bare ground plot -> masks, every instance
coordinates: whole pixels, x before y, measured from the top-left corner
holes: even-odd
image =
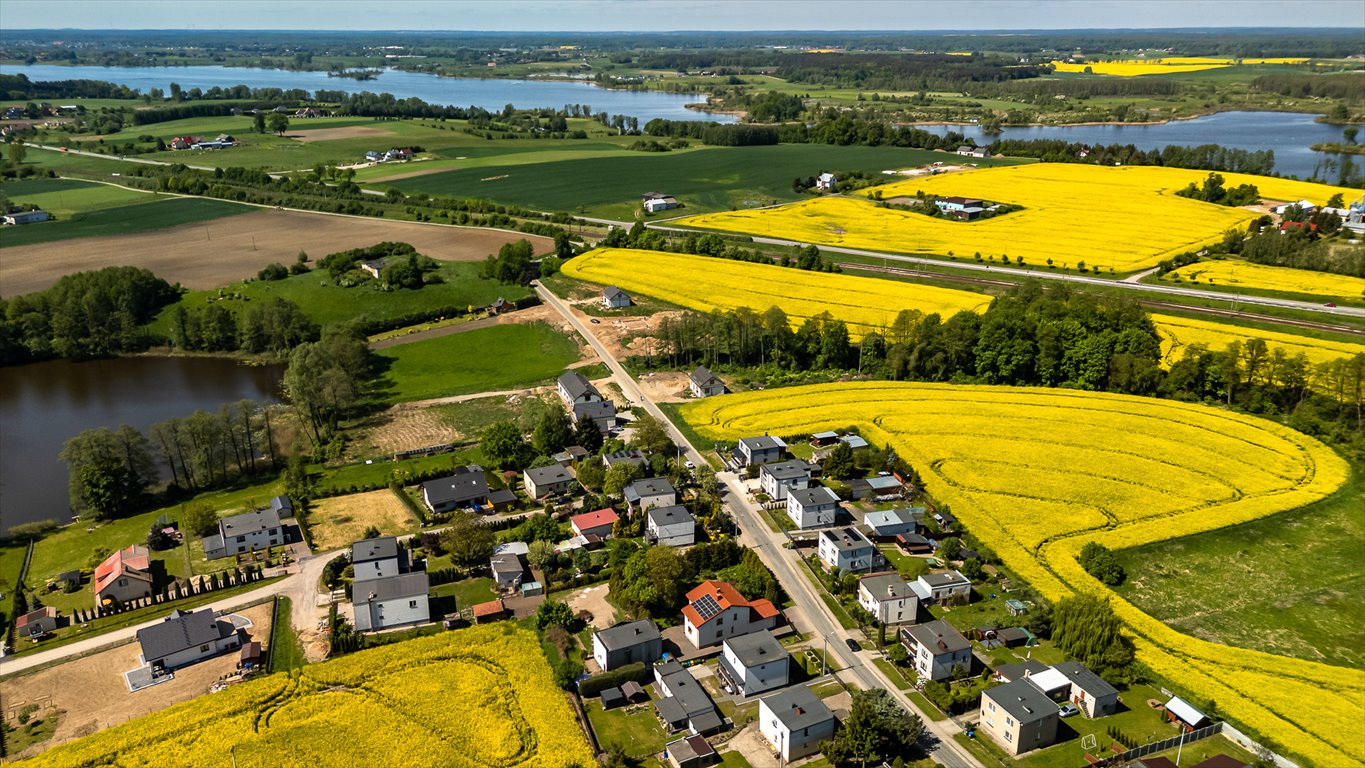
[[[646,397],[657,402],[681,402],[689,398],[689,378],[687,373],[677,372],[652,372],[644,374],[638,378],[637,383],[644,393]]]
[[[13,722],[13,716],[28,703],[36,703],[45,709],[50,706],[64,711],[53,738],[39,745],[42,749],[110,727],[208,693],[209,687],[220,678],[235,671],[239,654],[232,652],[177,670],[174,679],[133,693],[128,691],[123,674],[138,666],[139,644],[132,642],[89,656],[73,660],[34,673],[0,681],[0,697],[4,702],[6,718]],[[251,620],[253,625],[248,631],[253,641],[268,643],[273,603],[268,602],[235,613]]]
[[[0,264],[0,296],[8,297],[49,288],[61,275],[122,265],[145,267],[166,280],[194,289],[212,289],[256,274],[261,268],[273,262],[292,264],[299,250],[305,250],[315,259],[335,252],[387,241],[410,242],[419,252],[444,261],[478,261],[494,253],[505,243],[527,238],[539,253],[553,246],[549,238],[481,228],[467,228],[305,212],[264,209],[254,213],[134,235],[85,238],[4,249]]]
[[[343,127],[291,130],[286,137],[305,143],[349,139],[357,139],[373,137],[394,137],[393,133],[385,129],[371,126],[350,126]]]
[[[461,168],[453,168],[449,166],[435,166],[427,168],[402,172],[375,178],[367,179],[366,183],[374,184],[412,178],[455,170],[461,170]]]
[[[615,624],[616,609],[607,599],[610,585],[602,584],[601,585],[579,589],[570,594],[566,601],[570,608],[576,613],[580,611],[587,611],[593,616],[589,624],[600,629],[605,629]]]
[[[313,535],[315,550],[328,551],[348,545],[363,538],[362,533],[370,526],[377,527],[382,535],[392,535],[409,532],[418,526],[407,507],[388,489],[329,498],[317,501],[310,512],[310,529]]]

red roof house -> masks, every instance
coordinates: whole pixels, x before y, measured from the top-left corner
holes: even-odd
[[[153,581],[148,548],[140,545],[132,545],[110,555],[95,569],[94,588],[97,604],[106,604],[112,602],[121,602],[151,596]]]
[[[777,626],[780,611],[771,601],[764,599],[750,601],[743,597],[734,586],[726,582],[708,580],[687,593],[688,604],[682,608],[685,635],[696,647],[701,648],[716,644],[728,637],[738,636],[762,629],[771,629]]]
[[[611,507],[573,516],[570,520],[571,526],[577,535],[584,536],[595,535],[605,539],[611,535],[613,526],[619,520],[619,516]]]

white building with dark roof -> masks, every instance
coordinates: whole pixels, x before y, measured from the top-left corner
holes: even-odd
[[[352,601],[354,612],[354,626],[359,631],[372,631],[427,622],[431,620],[428,594],[430,589],[428,573],[421,571],[391,575],[365,581],[357,580],[352,584]]]
[[[1016,756],[1032,750],[1049,746],[1055,742],[1060,717],[1057,704],[1028,682],[1025,677],[1017,680],[982,691],[979,726],[1010,755]]]
[[[760,485],[764,493],[775,501],[784,501],[789,491],[808,488],[813,474],[813,467],[802,459],[768,463],[761,465],[759,476]]]
[[[901,639],[909,654],[919,678],[940,681],[952,679],[954,667],[960,667],[968,674],[971,670],[971,644],[961,633],[944,621],[938,620],[902,629]]]
[[[788,685],[789,675],[789,657],[786,650],[768,630],[760,630],[724,640],[718,668],[722,677],[741,695],[747,697]]]
[[[909,584],[897,572],[866,576],[859,581],[858,594],[858,604],[875,617],[880,624],[889,625],[915,623],[918,615],[919,598]]]
[[[273,508],[267,508],[223,518],[218,521],[218,532],[203,539],[205,558],[211,560],[248,553],[287,543],[278,512]]]
[[[725,383],[704,366],[699,366],[689,374],[689,390],[694,397],[701,398],[725,394]]]
[[[576,403],[595,402],[604,399],[596,388],[578,371],[566,371],[557,381],[556,389],[559,395],[567,405],[571,406]]]
[[[799,529],[807,529],[834,525],[840,502],[838,496],[826,486],[819,485],[812,488],[798,489],[789,489],[786,497],[787,503],[786,511],[794,526]]]
[[[780,437],[764,436],[740,438],[735,449],[735,458],[744,466],[749,466],[774,462],[782,460],[787,449],[787,445]]]
[[[608,286],[603,288],[602,295],[602,304],[604,309],[617,309],[629,307],[632,303],[631,297],[618,287],[614,286]]]
[[[474,465],[457,467],[453,475],[421,483],[424,502],[432,512],[439,514],[459,509],[483,507],[489,503],[490,489],[481,467]]]
[[[638,479],[627,485],[623,490],[624,499],[632,509],[646,510],[656,507],[669,506],[677,504],[677,492],[667,478],[654,477]]]
[[[821,530],[818,538],[817,553],[819,560],[830,570],[838,572],[868,572],[882,567],[885,563],[885,559],[876,545],[856,528],[850,527]]]
[[[618,624],[605,629],[596,630],[593,634],[593,656],[602,671],[608,671],[637,662],[652,663],[662,657],[662,637],[657,625],[647,619]]]
[[[836,720],[830,709],[805,686],[796,686],[760,699],[758,715],[760,733],[768,743],[781,757],[784,763],[814,754],[819,751],[821,743],[831,738],[835,732]]]
[[[681,504],[648,508],[647,516],[646,538],[658,544],[668,546],[689,546],[695,543],[697,522],[695,517]]]
[[[230,620],[219,618],[213,610],[207,608],[194,612],[174,611],[160,623],[138,630],[136,634],[144,663],[155,669],[172,670],[241,646],[238,630]]]
[[[573,488],[574,478],[564,466],[557,464],[552,464],[548,466],[527,468],[524,473],[523,484],[526,491],[532,498],[540,499],[569,492]]]

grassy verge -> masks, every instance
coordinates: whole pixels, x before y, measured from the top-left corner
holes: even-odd
[[[544,324],[498,326],[413,343],[379,351],[377,356],[388,365],[378,398],[388,404],[471,393],[532,386],[553,379],[579,357],[578,346],[572,339]]]
[[[1118,592],[1146,612],[1174,628],[1208,640],[1359,669],[1365,665],[1365,612],[1359,611],[1358,596],[1365,591],[1365,514],[1365,482],[1358,467],[1349,482],[1333,496],[1310,506],[1238,526],[1121,551],[1116,554],[1129,576]],[[1264,589],[1267,583],[1278,584],[1275,590]]]
[[[132,626],[164,616],[174,610],[188,610],[265,587],[283,577],[274,577],[194,596],[188,598],[167,602],[95,620],[84,627],[73,625],[56,630],[53,637],[35,644],[30,642],[17,642],[13,656],[53,649],[74,642],[98,637],[114,630]]]
[[[295,670],[303,667],[306,661],[303,649],[296,630],[292,625],[291,614],[291,598],[284,596],[276,596],[271,627],[271,633],[268,645],[268,662],[267,669],[270,673]]]
[[[600,700],[591,698],[583,703],[600,745],[607,750],[616,748],[633,757],[641,758],[650,756],[662,750],[665,742],[665,734],[653,712],[652,704],[648,704],[610,710],[603,710]]]

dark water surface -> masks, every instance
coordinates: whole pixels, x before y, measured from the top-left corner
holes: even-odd
[[[0,369],[0,529],[50,518],[65,522],[70,516],[67,492],[67,471],[57,457],[65,441],[85,429],[129,424],[145,432],[152,424],[199,410],[216,411],[221,404],[243,399],[278,400],[283,369],[279,366],[247,366],[227,359],[139,357],[75,363],[63,360]]]
[[[386,70],[374,80],[363,81],[342,77],[329,77],[327,73],[215,66],[161,67],[120,67],[37,65],[4,67],[5,74],[23,74],[33,81],[88,79],[110,82],[146,92],[157,87],[168,93],[171,81],[188,90],[192,88],[232,87],[243,83],[254,88],[268,88],[341,91],[347,93],[389,93],[400,99],[415,97],[432,104],[463,107],[474,106],[500,111],[508,102],[519,108],[561,108],[567,104],[589,104],[593,113],[603,112],[637,117],[642,124],[652,119],[697,120],[728,123],[737,121],[733,115],[712,115],[685,108],[688,103],[705,103],[705,95],[605,89],[583,81],[448,78],[426,73]]]

